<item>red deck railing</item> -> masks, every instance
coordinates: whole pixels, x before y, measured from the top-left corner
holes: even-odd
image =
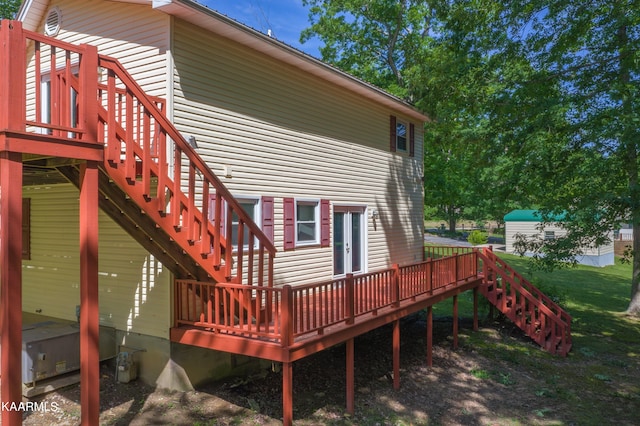
[[[237,201],[164,114],[164,101],[146,94],[117,60],[97,53],[96,47],[88,45],[78,46],[22,29],[21,22],[0,21],[0,68],[0,130],[16,140],[24,141],[21,151],[72,158],[84,147],[104,148],[104,164],[103,169],[115,183],[183,249],[214,281],[269,286],[273,283],[273,261],[276,251],[272,242],[244,211]],[[237,225],[237,241],[248,241],[248,245],[236,244],[231,240]]]
[[[326,282],[296,286],[287,286],[266,289],[256,286],[205,283],[187,280],[175,280],[176,324],[196,327],[216,333],[224,333],[266,340],[286,346],[312,335],[321,335],[331,331],[334,326],[348,326],[384,311],[398,307],[404,302],[436,295],[457,285],[481,277],[478,271],[477,253],[471,252],[463,254],[401,267],[396,265],[391,268],[356,276],[352,275]]]

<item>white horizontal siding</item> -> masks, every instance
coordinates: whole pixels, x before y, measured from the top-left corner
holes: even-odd
[[[31,260],[23,260],[23,310],[30,312],[40,311],[44,315],[71,320],[75,320],[75,307],[80,301],[79,201],[77,189],[70,184],[24,188],[24,197],[31,198]],[[100,323],[122,330],[166,338],[171,325],[170,312],[171,281],[169,272],[107,216],[100,211],[99,222],[99,297]]]
[[[176,19],[173,48],[175,65],[174,121],[183,134],[197,136],[198,151],[216,173],[222,177],[225,166],[232,170],[232,177],[222,180],[234,194],[275,196],[275,241],[278,251],[275,273],[277,283],[298,283],[330,279],[332,275],[332,248],[307,247],[283,252],[283,197],[329,199],[332,203],[364,205],[381,213],[377,223],[368,218],[368,270],[386,267],[391,263],[408,263],[422,259],[423,192],[422,187],[422,123],[416,123],[416,152],[414,158],[389,152],[389,116],[398,114],[375,103],[294,69],[227,40],[208,34]]]

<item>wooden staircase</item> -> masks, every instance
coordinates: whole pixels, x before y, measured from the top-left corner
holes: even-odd
[[[99,186],[101,208],[179,278],[210,282],[273,286],[273,266],[276,250],[271,240],[247,214],[229,191],[165,115],[163,99],[147,95],[116,59],[98,54],[95,46],[71,44],[22,29],[20,23],[11,21],[4,29],[14,50],[27,55],[25,61],[13,61],[16,75],[23,74],[23,79],[14,79],[16,85],[22,86],[15,93],[27,93],[32,109],[20,111],[21,122],[15,122],[16,133],[33,135],[45,143],[51,143],[70,160],[60,162],[57,170],[73,183],[79,184],[78,165],[72,159],[73,149],[103,149]],[[43,91],[41,82],[47,74],[48,87]],[[234,237],[238,241],[248,241],[247,245],[233,243]]]
[[[501,312],[544,349],[551,353],[566,356],[571,349],[571,316],[552,300],[513,269],[489,249],[484,249],[477,254],[482,262],[484,281],[479,291]]]

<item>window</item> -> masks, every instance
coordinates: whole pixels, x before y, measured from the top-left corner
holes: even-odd
[[[309,243],[317,243],[319,210],[319,205],[318,201],[296,201],[296,244],[299,245]]]
[[[547,241],[554,240],[555,238],[555,231],[544,231],[544,240]]]
[[[390,118],[390,152],[408,153],[412,158],[415,154],[415,127],[413,123],[406,124],[408,123],[397,119],[393,114]]]
[[[242,208],[252,221],[259,224],[259,198],[236,198]],[[233,247],[238,247],[239,225],[239,218],[234,212],[232,215],[232,243]],[[249,231],[247,225],[244,225],[243,238],[243,246],[248,249],[249,241]],[[254,238],[254,246],[257,242]]]
[[[398,121],[396,124],[396,151],[407,152],[407,127],[405,123]]]
[[[330,237],[330,216],[329,200],[313,200],[305,199],[283,198],[284,216],[284,246],[285,250],[291,249],[301,246],[319,245],[327,248],[330,244],[329,235]]]
[[[273,207],[274,201],[273,197],[264,196],[260,198],[256,197],[235,197],[242,208],[247,214],[251,220],[260,226],[264,234],[272,241],[274,232],[273,225]],[[234,248],[238,247],[239,227],[239,218],[234,211],[231,220],[231,241]],[[226,202],[222,206],[222,214],[220,224],[220,232],[223,236],[226,235],[227,215],[228,210]],[[209,207],[209,219],[213,224],[215,221],[215,195],[211,195]],[[244,224],[243,239],[243,246],[248,249],[249,237],[248,226]],[[254,239],[255,248],[259,240]]]
[[[74,128],[78,126],[78,93],[70,81],[67,81],[64,67],[53,73],[47,72],[42,75],[40,85],[41,96],[40,105],[40,118],[41,123],[48,124],[60,125]],[[52,99],[52,79],[54,79],[54,87],[58,90],[68,88],[68,97],[58,94],[56,99]],[[52,100],[57,104],[64,103],[68,104],[68,108],[52,108]],[[77,78],[79,73],[77,65],[73,65],[71,69],[73,77]],[[51,128],[41,128],[40,133],[50,135],[54,133]],[[76,137],[76,133],[69,131],[67,137],[72,138]]]

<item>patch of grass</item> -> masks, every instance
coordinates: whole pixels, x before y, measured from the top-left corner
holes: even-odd
[[[470,374],[477,378],[482,379],[488,379],[492,376],[491,375],[488,371],[480,369],[472,369],[470,372]]]
[[[533,392],[535,396],[562,401],[570,407],[563,424],[606,424],[611,422],[610,415],[611,397],[632,405],[619,414],[618,423],[635,422],[631,409],[640,409],[640,393],[636,387],[640,376],[640,321],[624,314],[629,302],[631,266],[617,262],[614,266],[599,268],[584,266],[562,269],[551,272],[531,271],[527,260],[516,256],[501,255],[508,263],[564,307],[572,317],[572,329],[573,343],[572,351],[566,359],[549,354],[520,334],[508,320],[504,320],[487,329],[469,333],[465,337],[465,350],[476,351],[498,363],[503,362],[540,380],[541,385]],[[473,317],[472,295],[459,297],[459,317]],[[544,406],[533,410],[534,417],[549,419],[557,417],[556,411]],[[491,379],[498,383],[511,384],[509,374],[498,372],[490,372]],[[434,307],[434,311],[446,316],[451,310],[451,301],[446,301]],[[485,378],[486,370],[472,372],[476,377]]]

